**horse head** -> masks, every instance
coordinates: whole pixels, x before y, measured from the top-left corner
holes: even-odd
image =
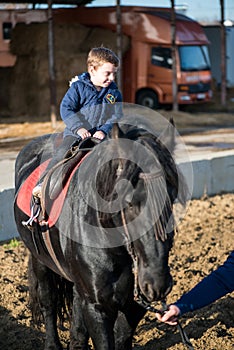
[[[115,155],[102,170],[100,176],[102,182],[106,183],[106,192],[101,193],[109,204],[118,201],[119,206],[111,217],[103,214],[103,222],[112,220],[113,226],[118,227],[124,237],[127,250],[133,260],[135,279],[135,292],[138,288],[138,296],[142,295],[148,302],[164,299],[172,287],[172,279],[168,263],[169,253],[173,243],[174,230],[173,223],[173,203],[178,196],[178,180],[179,174],[172,156],[172,150],[170,146],[174,144],[173,140],[167,137],[168,144],[163,143],[159,138],[155,137],[144,130],[126,126],[121,128],[114,126],[111,138],[115,141],[112,146],[115,150]]]

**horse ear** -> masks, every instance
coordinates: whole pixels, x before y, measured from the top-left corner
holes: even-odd
[[[167,128],[161,133],[159,138],[162,144],[171,152],[173,152],[175,148],[175,127],[173,118],[170,118]]]
[[[121,138],[122,133],[119,127],[118,123],[114,123],[113,126],[111,134],[113,139],[119,139],[120,136]]]

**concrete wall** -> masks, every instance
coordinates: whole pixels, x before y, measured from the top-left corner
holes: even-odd
[[[211,153],[201,156],[191,156],[191,160],[193,171],[193,179],[190,180],[193,181],[193,185],[192,198],[201,198],[205,194],[212,196],[216,194],[227,193],[234,192],[234,150],[230,150],[221,152]],[[186,164],[181,163],[181,167],[184,171],[187,181],[190,181],[186,173]]]
[[[14,201],[14,189],[7,189],[0,192],[0,241],[4,241],[15,237],[19,235],[18,234],[14,219],[13,205]]]
[[[187,168],[186,163],[180,162],[180,167],[184,173],[188,182],[194,182],[189,185],[193,185],[192,198],[201,198],[205,193],[209,196],[217,194],[234,192],[234,150],[233,150],[214,153],[210,153],[206,156],[193,156],[191,160],[193,171],[193,178],[191,178],[191,172],[186,175],[186,170]],[[18,236],[17,230],[15,225],[13,211],[14,189],[7,189],[0,192],[0,242]]]

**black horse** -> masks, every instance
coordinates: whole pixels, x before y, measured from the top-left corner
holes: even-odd
[[[19,154],[16,161],[15,174],[16,199],[14,208],[17,227],[22,239],[31,252],[29,267],[31,279],[30,284],[35,311],[37,304],[44,320],[46,329],[45,349],[62,349],[57,332],[57,317],[62,314],[61,308],[65,306],[65,300],[70,300],[71,309],[70,349],[89,349],[88,341],[90,337],[96,350],[132,349],[132,338],[137,325],[146,312],[145,304],[164,299],[173,286],[168,263],[169,253],[173,243],[174,230],[173,225],[173,204],[178,197],[179,189],[179,174],[171,153],[174,142],[173,130],[170,138],[164,137],[163,141],[142,129],[125,125],[121,127],[115,124],[111,136],[106,140],[95,146],[86,156],[79,168],[75,169],[69,185],[59,217],[54,225],[45,229],[36,218],[31,224],[31,230],[21,223],[29,220],[29,216],[20,208],[17,202],[18,195],[28,177],[43,161],[51,156],[55,135],[46,135],[30,142]],[[45,243],[45,233],[49,239],[49,245]]]

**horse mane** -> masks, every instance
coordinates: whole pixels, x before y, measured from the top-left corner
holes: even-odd
[[[173,149],[169,148],[164,144],[160,138],[150,133],[144,129],[131,126],[127,125],[123,125],[119,131],[118,135],[116,135],[116,127],[109,138],[121,139],[125,138],[130,140],[139,142],[145,147],[152,151],[155,155],[155,159],[158,160],[163,169],[164,174],[168,187],[168,191],[172,202],[177,200],[184,205],[186,201],[186,185],[179,193],[179,178],[180,176],[183,180],[183,176],[177,167],[173,155]],[[110,180],[101,187],[105,188],[105,193],[102,194],[106,196],[110,193],[109,188],[113,188],[113,184],[116,179],[116,173],[118,166],[118,160],[114,159],[111,163],[110,161],[100,175],[100,179],[106,178]],[[129,161],[128,166],[128,173],[132,175],[129,177],[132,178],[135,173],[131,174],[135,166],[133,164],[132,167]],[[172,143],[174,149],[174,141],[170,142]]]
[[[151,193],[150,200],[152,219],[156,226],[156,230],[155,234],[157,239],[165,240],[166,236],[166,232],[170,231],[167,226],[173,227],[173,223],[168,221],[173,220],[171,215],[173,203],[177,200],[185,205],[185,191],[180,194],[179,187],[179,175],[171,150],[168,149],[161,140],[144,129],[126,125],[120,128],[114,126],[110,139],[120,140],[125,138],[137,142],[138,142],[154,154],[156,162],[160,164],[162,171],[161,175],[154,178],[149,174],[143,174],[141,170],[133,161],[126,160],[124,171],[124,177],[131,182],[132,186],[135,186],[140,176]],[[116,148],[116,155],[119,151],[120,158],[113,159],[108,162],[100,169],[97,186],[100,190],[100,194],[106,201],[110,203],[118,198],[118,194],[114,189],[116,184],[119,180],[118,169],[122,154],[127,156],[128,152],[121,152]],[[111,216],[100,211],[100,221],[103,225],[110,224],[111,220]],[[164,205],[162,210],[159,214],[159,209],[162,205],[164,200]],[[112,147],[117,147],[115,143]],[[124,187],[121,191],[124,192]]]

